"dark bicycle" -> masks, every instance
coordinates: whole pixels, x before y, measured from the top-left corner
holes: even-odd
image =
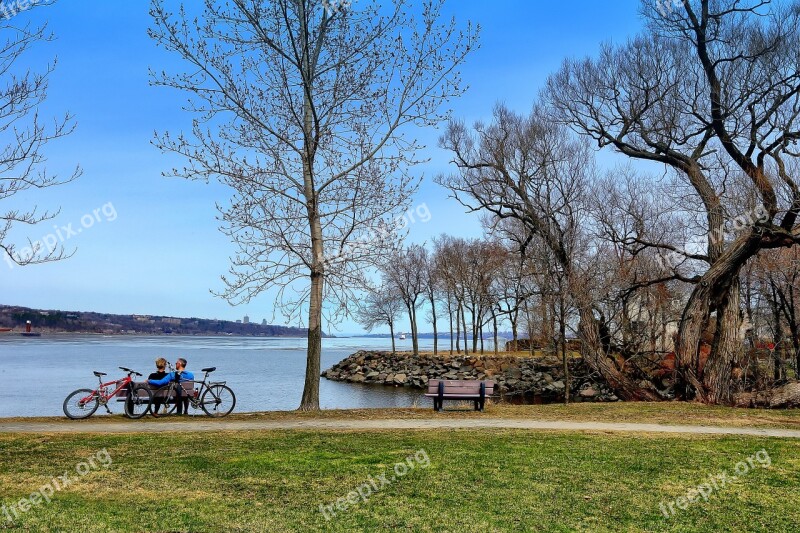
[[[157,402],[164,405],[164,412],[155,414],[175,413],[179,401],[188,401],[187,404],[194,409],[202,409],[207,416],[214,417],[224,417],[232,412],[236,403],[235,393],[223,382],[208,382],[208,375],[215,371],[217,367],[211,367],[200,370],[205,373],[201,380],[172,381],[166,385],[152,390],[151,410]],[[170,364],[170,371],[174,370]]]

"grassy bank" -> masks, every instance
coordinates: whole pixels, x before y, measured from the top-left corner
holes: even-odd
[[[0,500],[7,505],[26,496],[104,447],[113,460],[109,467],[94,469],[46,503],[21,514],[12,527],[40,531],[169,531],[372,530],[397,527],[423,531],[546,530],[637,531],[791,531],[800,521],[795,499],[800,490],[800,443],[792,440],[748,438],[703,438],[531,433],[516,431],[402,431],[363,433],[291,432],[108,436],[0,436]],[[673,501],[714,474],[733,472],[736,464],[764,448],[770,456],[771,467],[756,466],[746,475],[667,519],[659,509],[659,503]],[[415,468],[370,497],[326,519],[319,509],[383,474],[393,475],[393,465],[424,449],[430,466],[414,461]]]
[[[327,410],[316,412],[279,411],[241,414],[233,414],[224,420],[266,420],[369,419],[490,418],[532,419],[550,421],[563,420],[567,421],[655,423],[678,425],[708,425],[738,427],[800,429],[800,409],[782,410],[747,409],[712,406],[686,402],[653,402],[577,403],[566,406],[561,404],[527,405],[490,404],[485,413],[477,413],[468,409],[456,412],[457,405],[447,403],[448,411],[436,414],[431,407],[431,400],[420,396],[420,405],[425,407],[409,408],[339,410]],[[7,421],[62,422],[66,424],[80,425],[82,421],[70,421],[63,417],[2,419]],[[149,417],[143,420],[151,423],[172,422],[190,422],[198,419],[213,422],[201,416],[185,418],[173,416],[155,420]],[[129,421],[120,416],[94,416],[89,421],[111,423]]]

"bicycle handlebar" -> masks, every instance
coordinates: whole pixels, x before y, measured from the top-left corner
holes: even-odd
[[[128,368],[124,367],[118,367],[122,370],[130,375],[131,374],[141,377],[143,376],[142,374]]]

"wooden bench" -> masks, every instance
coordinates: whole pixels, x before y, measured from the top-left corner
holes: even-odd
[[[473,400],[476,411],[483,411],[486,398],[493,395],[495,383],[492,381],[468,380],[447,380],[431,379],[428,383],[428,391],[424,396],[433,398],[435,411],[443,411],[443,400]]]
[[[149,386],[152,391],[152,396],[153,400],[158,400],[163,404],[168,404],[176,402],[176,396],[174,392],[167,399],[168,389],[168,385],[165,385],[159,388],[153,386]],[[180,384],[183,390],[182,398],[187,398],[195,395],[195,381],[182,381]],[[127,388],[121,390],[117,395],[117,402],[123,402],[127,400],[128,392]],[[141,385],[144,383],[133,383],[133,386]],[[146,396],[143,392],[140,396]]]

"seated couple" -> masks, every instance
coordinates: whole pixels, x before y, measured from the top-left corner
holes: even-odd
[[[155,361],[157,371],[149,375],[147,383],[152,387],[162,387],[172,382],[194,381],[194,377],[193,373],[185,369],[187,364],[186,359],[182,358],[177,359],[175,363],[175,371],[167,373],[166,370],[167,360],[162,357]],[[184,391],[182,387],[176,387],[178,397],[174,399],[177,406],[177,415],[188,414],[188,408],[189,398],[184,395]],[[156,392],[153,399],[153,407],[150,411],[154,417],[158,417],[159,410],[163,404],[166,404],[168,399],[164,395],[160,395]]]

